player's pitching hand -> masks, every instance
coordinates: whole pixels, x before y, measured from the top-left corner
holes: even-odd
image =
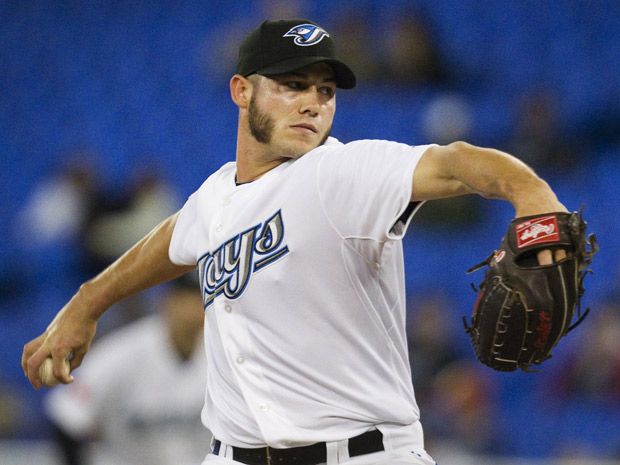
[[[88,350],[96,332],[97,320],[89,315],[87,306],[78,296],[74,296],[58,313],[44,332],[24,346],[21,363],[25,375],[33,386],[38,389],[42,386],[50,387],[58,382],[64,384],[70,384],[73,380],[70,372],[81,364],[83,358]],[[43,373],[42,367],[47,358],[52,358],[52,378],[49,377],[49,372]],[[65,369],[69,362],[69,370]],[[41,375],[46,377],[45,383]]]

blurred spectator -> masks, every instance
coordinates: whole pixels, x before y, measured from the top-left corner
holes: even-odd
[[[578,460],[583,457],[595,457],[620,460],[620,304],[613,300],[603,304],[597,304],[585,320],[557,349],[565,350],[555,363],[551,362],[542,372],[536,396],[528,403],[537,402],[544,413],[539,420],[547,422],[547,428],[556,438],[551,437],[554,455]]]
[[[199,57],[207,82],[214,83],[214,87],[224,87],[235,72],[237,63],[238,45],[245,35],[255,27],[252,18],[241,17],[227,20],[224,24],[213,24],[213,26],[205,36],[199,51]]]
[[[96,155],[86,150],[78,150],[67,155],[64,166],[50,177],[41,180],[17,215],[14,232],[14,245],[20,252],[20,261],[21,269],[14,272],[24,274],[26,280],[37,283],[53,274],[57,280],[65,279],[72,286],[76,283],[82,282],[88,274],[88,269],[82,249],[82,240],[92,211],[97,210],[103,198],[96,164]]]
[[[588,146],[596,148],[608,145],[616,145],[620,144],[620,97],[616,92],[616,95],[609,95],[609,100],[606,105],[600,110],[589,116],[588,120],[583,123],[583,128],[584,138],[587,140]]]
[[[422,420],[425,427],[425,437],[429,450],[440,448],[445,451],[465,450],[469,453],[479,453],[495,451],[497,447],[497,427],[493,418],[496,401],[495,396],[495,387],[482,366],[468,360],[455,343],[458,339],[456,322],[450,309],[450,301],[440,294],[431,294],[413,305],[408,322],[408,338],[410,346],[410,359],[416,396],[420,406]]]
[[[455,327],[447,298],[439,294],[434,294],[417,298],[410,306],[407,324],[408,330],[409,352],[410,362],[412,366],[412,375],[418,401],[423,405],[430,395],[431,388],[438,373],[446,366],[459,359],[460,355],[454,343],[455,339]]]
[[[442,61],[435,37],[432,32],[430,22],[420,14],[402,12],[402,14],[396,15],[387,28],[387,32],[384,36],[385,40],[383,44],[383,74],[392,83],[399,84],[412,87],[441,84],[447,81],[448,77],[447,70]]]
[[[260,5],[259,17],[267,19],[279,18],[282,19],[296,18],[310,16],[310,12],[304,11],[308,9],[304,7],[304,2],[297,0],[263,0],[256,2]]]
[[[572,138],[563,131],[562,124],[559,117],[558,105],[555,96],[546,89],[538,89],[522,95],[517,107],[518,114],[514,133],[511,137],[508,146],[508,151],[532,166],[566,170],[572,169],[580,166],[583,161],[580,155],[580,146],[576,138]]]
[[[335,21],[333,29],[338,32],[336,47],[337,45],[339,56],[347,56],[347,64],[353,69],[359,82],[362,84],[374,82],[380,79],[385,78],[386,70],[382,69],[377,56],[378,52],[376,42],[368,39],[374,36],[371,22],[370,13],[363,9],[356,7],[347,9],[340,14]]]
[[[206,76],[209,81],[215,81],[220,85],[227,84],[229,80],[236,71],[239,44],[248,33],[256,27],[256,20],[301,18],[310,15],[304,7],[304,3],[298,0],[261,0],[252,4],[257,11],[227,19],[224,23],[216,24],[204,39],[200,54]]]
[[[204,315],[198,284],[193,272],[171,283],[158,314],[141,319],[98,340],[85,359],[83,365],[74,372],[75,380],[71,385],[54,388],[46,398],[46,407],[50,420],[55,426],[57,443],[67,465],[76,465],[99,463],[109,465],[185,465],[201,463],[209,448],[209,433],[200,421],[206,383],[206,359],[202,342],[203,319]]]
[[[422,117],[423,132],[426,140],[431,140],[440,145],[444,145],[461,140],[469,140],[470,138],[473,121],[473,114],[471,106],[467,100],[462,96],[456,93],[440,93],[432,99],[426,108]]]
[[[21,424],[21,415],[23,414],[21,397],[17,391],[3,382],[0,375],[0,438],[5,438],[14,436],[19,431]]]
[[[553,391],[555,396],[560,395],[561,398],[586,399],[594,401],[610,402],[620,408],[620,304],[611,301],[606,307],[593,311],[579,333],[580,342],[576,346],[574,354],[568,358],[568,362],[557,376],[556,380],[558,384]]]
[[[127,203],[125,207],[116,211],[104,212],[92,219],[87,232],[87,247],[94,261],[99,261],[101,268],[105,267],[114,259],[123,253],[161,221],[176,211],[180,207],[178,197],[174,191],[160,176],[158,172],[150,168],[144,167],[136,173],[134,184],[124,197]]]
[[[90,157],[81,152],[70,155],[70,160],[62,170],[48,179],[40,183],[30,197],[19,216],[19,237],[34,247],[47,244],[69,238],[74,238],[80,234],[87,218],[89,210],[97,194],[98,184],[97,173],[92,164]]]
[[[421,117],[421,121],[424,139],[442,145],[446,145],[459,140],[470,141],[474,115],[470,104],[464,96],[454,92],[439,92],[431,98]],[[484,209],[481,205],[482,201],[478,196],[463,196],[455,198],[435,201],[431,205],[422,208],[416,218],[416,223],[441,228],[457,225],[461,230],[464,226],[472,225],[479,220]]]
[[[431,395],[427,406],[422,412],[422,420],[425,426],[425,435],[429,450],[439,448],[478,454],[487,453],[496,453],[501,450],[500,436],[496,419],[496,388],[486,369],[476,362],[458,361],[444,367],[434,378],[431,388]]]

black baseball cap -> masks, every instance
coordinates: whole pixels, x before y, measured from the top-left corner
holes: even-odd
[[[264,22],[247,36],[240,46],[237,73],[246,77],[255,73],[267,76],[291,72],[315,63],[324,62],[330,65],[334,70],[337,88],[350,89],[356,86],[356,79],[352,70],[344,63],[336,57],[334,40],[327,31],[315,23],[306,19],[290,19],[288,20],[268,20]]]

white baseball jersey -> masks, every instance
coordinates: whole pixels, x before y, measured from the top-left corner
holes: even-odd
[[[81,367],[77,370],[74,384],[55,388],[46,398],[46,408],[50,417],[67,432],[77,438],[98,433],[98,441],[95,455],[102,464],[199,465],[209,449],[210,434],[200,422],[200,411],[204,401],[206,366],[205,352],[198,347],[191,359],[183,362],[173,348],[163,317],[153,316],[141,319],[111,333],[95,343]]]
[[[357,141],[345,145],[333,139],[296,160],[288,160],[249,184],[235,185],[236,164],[226,163],[190,196],[180,213],[170,246],[170,257],[173,263],[199,266],[206,315],[205,336],[208,364],[207,394],[202,418],[216,438],[231,445],[243,447],[288,447],[357,436],[375,425],[418,425],[419,415],[412,386],[405,330],[405,287],[401,240],[411,217],[401,218],[410,203],[413,170],[428,146],[413,147],[388,141]],[[422,445],[421,428],[412,428],[416,445]]]

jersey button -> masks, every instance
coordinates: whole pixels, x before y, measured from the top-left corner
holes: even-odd
[[[218,224],[216,227],[216,232],[221,232],[223,230],[223,226],[222,224]]]
[[[232,311],[232,306],[228,303],[226,303],[224,307],[224,308],[227,313],[231,313]]]
[[[224,199],[222,203],[225,207],[226,206],[230,205],[231,201],[232,200],[228,197]]]
[[[263,412],[265,412],[269,411],[269,406],[267,404],[263,403],[259,405],[259,410]]]
[[[240,355],[238,357],[237,355],[236,362],[239,364],[243,364],[245,360],[244,356]]]

